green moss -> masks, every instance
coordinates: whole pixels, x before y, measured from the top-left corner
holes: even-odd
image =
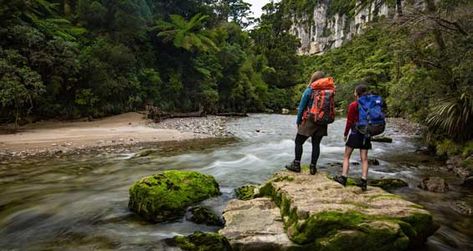
[[[192,214],[192,216],[188,219],[191,221],[198,224],[204,224],[212,226],[223,226],[224,224],[222,219],[218,216],[209,208],[201,206],[198,206],[194,207],[189,210]]]
[[[356,212],[350,212],[346,213],[338,212],[323,212],[316,214],[312,215],[306,220],[301,222],[297,221],[293,221],[289,223],[288,229],[291,229],[290,237],[293,242],[300,244],[304,244],[309,243],[313,241],[318,238],[323,238],[340,229],[356,229],[356,226],[364,221],[363,215]]]
[[[294,180],[294,177],[290,176],[278,176],[280,177],[275,177],[277,178],[273,179],[273,183],[274,182],[289,181],[290,182]]]
[[[401,197],[397,195],[391,194],[387,194],[383,195],[378,195],[370,197],[369,200],[370,202],[374,201],[383,200],[391,200],[400,199]]]
[[[437,143],[436,148],[437,155],[442,155],[453,156],[460,153],[461,149],[461,146],[453,141],[449,139],[446,139],[442,141]]]
[[[465,159],[466,158],[469,156],[473,156],[473,141],[467,141],[469,142],[465,143],[462,149],[462,155]]]
[[[156,174],[152,176],[145,177],[133,184],[129,191],[130,197],[129,208],[133,211],[144,217],[144,218],[153,222],[160,222],[177,218],[182,216],[186,207],[192,204],[220,194],[219,188],[218,184],[212,176],[202,174],[197,172],[189,171],[164,171],[166,172]]]
[[[225,237],[215,233],[210,233],[196,232],[191,235],[187,236],[177,236],[172,239],[167,241],[168,244],[172,246],[177,246],[186,251],[228,251],[232,250],[229,242]]]
[[[259,194],[256,194],[255,190],[256,191],[258,187],[255,185],[247,185],[234,189],[236,197],[240,200],[249,200],[255,198],[259,196]]]
[[[398,179],[380,179],[378,180],[370,180],[369,183],[370,186],[374,186],[382,188],[386,190],[396,189],[399,188],[408,186],[408,185],[405,181]]]
[[[429,214],[424,214],[416,213],[409,216],[401,218],[400,220],[408,224],[410,227],[410,229],[407,225],[403,224],[400,226],[406,231],[406,235],[410,238],[411,242],[411,246],[418,246],[423,244],[427,237],[433,234],[439,227],[435,224],[433,222],[432,216]]]
[[[317,250],[325,251],[346,250],[362,250],[391,251],[404,250],[408,247],[409,241],[408,237],[399,231],[393,231],[393,229],[389,227],[382,228],[373,228],[369,227],[364,229],[366,231],[358,230],[345,230],[337,231],[333,234],[327,237],[321,238],[316,241]]]

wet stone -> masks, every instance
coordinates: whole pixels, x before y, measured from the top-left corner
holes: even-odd
[[[419,186],[421,189],[432,192],[441,193],[449,191],[449,187],[448,185],[443,178],[439,177],[426,177],[428,178],[424,178]]]

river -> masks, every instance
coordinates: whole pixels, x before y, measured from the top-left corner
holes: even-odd
[[[43,160],[14,161],[0,165],[0,250],[89,250],[93,249],[136,250],[167,250],[164,239],[180,234],[189,234],[195,231],[215,231],[219,229],[187,222],[184,218],[177,222],[162,224],[150,224],[143,221],[128,210],[128,189],[132,183],[142,177],[167,169],[195,170],[214,176],[220,184],[222,196],[202,202],[221,213],[227,201],[233,198],[233,189],[248,183],[262,183],[292,159],[295,133],[294,116],[254,114],[246,118],[233,119],[228,124],[228,130],[239,139],[235,142],[202,142],[198,147],[161,148],[149,156],[136,158],[133,154],[106,154],[73,156]],[[386,133],[394,138],[393,144],[374,143],[370,156],[378,159],[381,165],[370,167],[369,178],[395,177],[409,182],[409,187],[393,191],[406,199],[420,204],[433,213],[435,221],[442,227],[429,239],[424,250],[473,250],[473,219],[459,215],[450,208],[450,203],[456,200],[473,201],[473,193],[459,186],[460,180],[452,174],[441,168],[441,163],[428,156],[416,153],[417,141],[389,126]],[[329,127],[329,136],[323,138],[321,147],[320,170],[334,174],[340,171],[338,167],[330,167],[330,163],[340,162],[344,148],[342,137],[345,120],[339,119]],[[452,192],[436,194],[420,190],[416,187],[425,176],[442,176],[450,185]],[[310,144],[306,142],[303,162],[308,164],[310,157]],[[360,166],[353,166],[350,175],[357,177],[361,174]],[[356,153],[352,158],[356,163],[359,159]]]

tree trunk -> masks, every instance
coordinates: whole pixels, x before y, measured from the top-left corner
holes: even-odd
[[[71,4],[70,0],[64,0],[64,4],[63,8],[64,14],[67,18],[68,17],[71,15]]]
[[[396,9],[398,17],[402,16],[403,14],[402,4],[402,0],[396,0]]]
[[[446,47],[446,45],[441,32],[437,27],[433,27],[433,34],[436,42],[440,50],[444,50]],[[434,0],[427,0],[425,1],[426,5],[427,14],[431,15],[435,15],[437,10],[437,8]]]

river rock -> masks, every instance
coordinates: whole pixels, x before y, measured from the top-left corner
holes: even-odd
[[[464,160],[459,156],[455,156],[450,158],[449,158],[446,163],[447,165],[447,169],[457,174],[460,178],[464,179],[470,176],[473,176],[473,160]]]
[[[380,179],[376,180],[369,180],[369,185],[372,186],[379,187],[386,190],[390,190],[408,186],[408,182],[407,184],[405,181],[398,179]]]
[[[235,194],[238,200],[248,200],[253,199],[257,197],[259,197],[259,187],[256,185],[246,185],[235,189]]]
[[[368,164],[371,166],[376,166],[380,165],[380,163],[378,159],[368,159]]]
[[[263,250],[272,250],[276,251],[283,250],[294,250],[300,246],[290,241],[284,229],[284,225],[281,216],[280,210],[270,198],[256,198],[256,199],[244,201],[240,200],[233,200],[228,203],[223,214],[225,221],[225,227],[218,232],[226,237],[234,250],[256,251]]]
[[[432,215],[418,205],[405,200],[396,195],[390,194],[378,187],[368,187],[368,191],[362,192],[357,186],[350,186],[344,187],[330,179],[326,174],[319,173],[313,176],[302,173],[291,173],[283,171],[278,173],[260,189],[261,194],[269,196],[280,209],[273,208],[269,200],[265,198],[260,198],[247,201],[232,201],[225,210],[224,217],[226,221],[226,227],[220,232],[227,237],[234,248],[258,243],[260,250],[282,250],[270,248],[276,238],[278,242],[277,247],[294,250],[352,250],[355,246],[357,250],[404,250],[414,245],[423,243],[427,237],[433,234],[437,229],[432,220]],[[287,231],[287,236],[293,244],[288,243],[281,231],[282,224]],[[271,241],[264,237],[263,233],[271,236]]]
[[[211,197],[219,195],[220,193],[218,184],[212,176],[206,175],[192,171],[180,171],[173,170],[167,171],[143,178],[133,184],[129,190],[130,198],[128,206],[131,211],[135,212],[144,218],[152,222],[161,222],[175,219],[181,217],[185,212],[186,207],[190,205]]]
[[[421,188],[424,190],[432,192],[440,193],[447,192],[449,189],[448,185],[443,178],[437,177],[426,177],[428,178],[424,178],[419,186]]]
[[[468,187],[472,188],[473,186],[473,176],[472,176],[465,178],[463,183],[462,186]]]
[[[450,203],[451,208],[458,213],[465,216],[473,216],[473,208],[464,201],[455,201]]]
[[[389,137],[383,136],[374,136],[376,137],[372,137],[371,141],[374,142],[388,143],[392,143],[393,141],[393,139]]]
[[[193,235],[185,236],[177,236],[171,239],[166,240],[167,245],[171,246],[178,247],[185,251],[231,251],[232,249],[228,241],[225,237],[215,233],[204,233],[199,231],[192,234]]]
[[[199,224],[203,224],[211,226],[223,226],[224,224],[223,220],[214,212],[209,208],[208,207],[200,206],[196,206],[189,209],[190,216],[189,214],[187,218],[187,219],[195,223]]]

